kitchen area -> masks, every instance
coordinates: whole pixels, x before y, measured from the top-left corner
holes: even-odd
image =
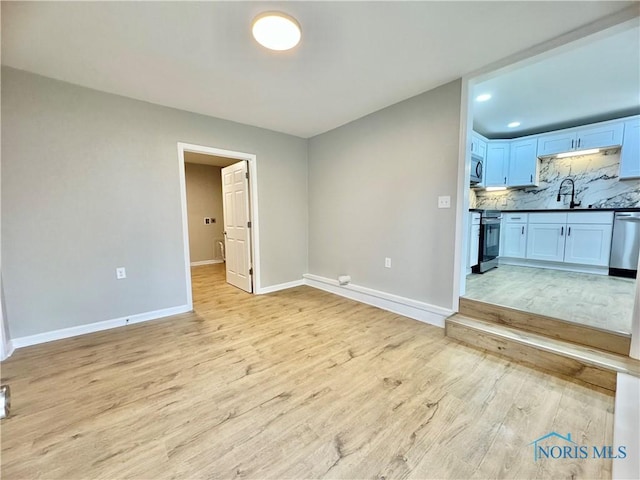
[[[624,335],[630,335],[636,285],[640,239],[640,67],[635,50],[629,48],[639,36],[637,28],[620,32],[590,44],[567,50],[547,59],[474,85],[474,129],[468,142],[471,156],[469,201],[467,269],[465,298],[525,311]],[[632,56],[625,62],[617,61],[612,51],[625,58],[625,51]],[[605,66],[595,74],[588,60]]]

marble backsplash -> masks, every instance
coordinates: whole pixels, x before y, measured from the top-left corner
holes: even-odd
[[[569,208],[570,195],[562,196],[560,202],[556,201],[560,184],[566,177],[575,181],[575,202],[581,202],[580,208],[586,208],[590,205],[594,208],[619,208],[640,207],[640,179],[618,180],[620,156],[620,150],[591,155],[572,157],[561,159],[553,158],[540,160],[540,179],[538,187],[515,188],[504,191],[491,192],[471,189],[470,198],[470,208],[506,210],[531,209],[552,209]],[[571,191],[570,185],[564,185],[563,193]]]

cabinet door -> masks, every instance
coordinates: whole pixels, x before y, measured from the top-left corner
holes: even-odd
[[[539,161],[536,155],[537,142],[535,138],[526,140],[512,142],[510,148],[510,155],[508,173],[508,186],[536,186],[538,183],[538,167]]]
[[[575,131],[569,131],[571,132],[555,133],[538,136],[537,151],[537,156],[547,156],[567,152],[574,150],[577,142],[577,136]]]
[[[479,245],[480,229],[480,225],[471,225],[471,232],[469,242],[470,242],[469,253],[469,266],[473,267],[479,264]]]
[[[640,118],[636,118],[624,123],[624,130],[623,141],[620,160],[620,167],[619,178],[622,179],[636,178],[640,177]]]
[[[473,132],[471,136],[471,153],[476,156],[480,157],[483,160],[485,160],[486,156],[487,143],[483,140],[474,132]]]
[[[567,224],[565,253],[564,260],[567,263],[601,266],[608,266],[612,235],[612,225],[594,224]]]
[[[502,251],[502,255],[506,257],[519,258],[525,258],[526,249],[527,227],[526,223],[508,223],[503,224],[504,232],[504,243]]]
[[[565,234],[566,226],[562,224],[533,224],[529,223],[527,231],[527,236],[526,259],[562,262],[564,260],[565,240]]]
[[[509,142],[489,142],[487,149],[487,157],[485,161],[484,178],[484,187],[499,186],[507,186],[507,180],[509,160],[510,146]]]
[[[594,148],[604,148],[622,145],[624,124],[620,122],[597,127],[587,128],[582,128],[577,131],[577,142],[575,148],[577,150],[582,150]]]

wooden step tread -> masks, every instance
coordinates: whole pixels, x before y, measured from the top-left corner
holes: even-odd
[[[496,336],[541,350],[566,357],[597,368],[618,372],[640,377],[640,361],[624,356],[606,352],[593,348],[559,340],[541,335],[458,314],[453,314],[447,321]]]

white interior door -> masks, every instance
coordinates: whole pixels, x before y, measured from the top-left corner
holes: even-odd
[[[222,169],[223,204],[224,216],[224,228],[226,259],[226,279],[228,283],[248,292],[252,292],[252,283],[251,279],[252,271],[250,248],[250,227],[248,177],[247,161],[242,161]]]

